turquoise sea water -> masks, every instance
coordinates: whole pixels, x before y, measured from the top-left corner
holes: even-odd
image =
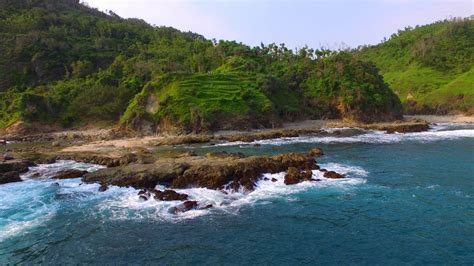
[[[155,264],[440,264],[474,264],[474,125],[439,125],[429,132],[390,135],[374,131],[342,130],[342,134],[336,137],[306,137],[260,141],[261,147],[236,143],[189,147],[200,153],[211,151],[241,152],[247,154],[271,154],[293,151],[305,151],[316,146],[322,147],[326,155],[316,160],[325,168],[348,174],[351,178],[344,180],[326,180],[289,186],[283,185],[283,174],[270,175],[278,179],[276,183],[261,180],[255,192],[229,194],[203,189],[179,190],[202,202],[211,203],[217,207],[210,210],[192,211],[177,215],[167,212],[176,202],[139,201],[134,189],[112,188],[103,193],[97,192],[98,186],[81,184],[80,179],[53,181],[47,178],[56,171],[65,168],[80,168],[94,171],[97,166],[64,161],[31,169],[41,172],[42,179],[31,179],[25,174],[25,182],[0,185],[0,263],[38,263]]]

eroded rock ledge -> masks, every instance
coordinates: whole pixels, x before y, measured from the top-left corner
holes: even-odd
[[[254,156],[246,157],[229,155],[225,156],[195,156],[183,158],[161,158],[150,164],[134,164],[102,169],[96,172],[86,174],[83,178],[83,182],[90,183],[98,182],[103,186],[113,185],[125,187],[130,186],[135,188],[148,189],[152,189],[158,184],[176,188],[203,187],[211,189],[226,189],[238,190],[242,188],[249,191],[253,191],[256,181],[265,173],[276,173],[286,171],[291,168],[295,171],[309,171],[318,168],[313,155],[300,153],[289,153],[271,156]]]

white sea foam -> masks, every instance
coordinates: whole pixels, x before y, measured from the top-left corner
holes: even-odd
[[[53,164],[30,167],[30,171],[22,176],[23,182],[5,184],[0,186],[0,242],[10,237],[20,235],[27,232],[32,229],[43,224],[53,218],[61,204],[60,198],[66,198],[76,196],[85,193],[84,200],[91,200],[87,196],[91,195],[98,190],[98,185],[81,185],[80,179],[56,180],[47,179],[62,169],[78,169],[92,171],[98,170],[101,166],[70,161],[59,161]],[[34,173],[40,173],[39,177],[33,178]]]
[[[178,201],[158,201],[151,199],[147,201],[140,200],[137,195],[138,190],[132,189],[120,190],[126,192],[111,198],[104,200],[100,205],[100,213],[112,219],[151,219],[171,221],[179,221],[185,219],[191,219],[214,212],[229,213],[238,213],[239,209],[244,206],[260,203],[268,203],[269,200],[276,198],[283,198],[289,201],[293,199],[295,194],[313,189],[318,189],[333,188],[342,190],[346,190],[366,182],[365,178],[368,173],[360,167],[331,163],[329,164],[321,164],[321,166],[329,170],[333,170],[343,174],[347,174],[350,178],[337,180],[325,178],[322,172],[315,170],[313,173],[313,178],[322,180],[315,182],[304,182],[289,186],[284,184],[284,179],[285,173],[265,174],[260,181],[257,182],[255,190],[251,192],[216,191],[204,188],[176,189],[175,191],[179,193],[184,193],[188,195],[190,200],[198,201],[200,206],[212,205],[212,208],[203,210],[198,209],[180,213],[173,213],[169,210],[183,203]],[[157,189],[165,190],[165,187],[158,186]],[[276,179],[276,182],[271,181],[272,178]]]
[[[382,131],[372,130],[366,130],[362,131],[362,134],[351,136],[330,136],[316,135],[286,138],[271,139],[265,140],[260,140],[248,143],[249,142],[234,142],[219,143],[215,146],[236,146],[247,147],[255,145],[253,144],[268,145],[282,145],[296,143],[368,143],[383,144],[396,143],[408,141],[427,142],[465,138],[474,138],[474,130],[471,125],[464,125],[440,124],[425,132],[388,134]],[[337,130],[349,130],[343,128]]]
[[[137,196],[138,190],[131,188],[110,187],[106,192],[98,192],[99,184],[82,184],[79,179],[53,180],[49,178],[58,171],[71,168],[92,171],[98,170],[101,166],[79,163],[72,161],[59,161],[54,164],[31,167],[30,172],[40,173],[41,177],[34,177],[29,173],[22,176],[25,181],[17,183],[11,183],[0,186],[0,241],[29,232],[34,228],[44,224],[54,217],[64,203],[83,204],[91,209],[91,214],[104,219],[155,219],[175,222],[185,219],[191,219],[214,212],[237,214],[240,208],[248,205],[269,203],[272,198],[281,198],[289,201],[294,200],[295,194],[312,189],[336,188],[342,190],[346,190],[365,182],[366,171],[359,167],[333,163],[327,164],[321,164],[321,167],[348,175],[352,178],[337,180],[325,179],[320,171],[313,171],[313,177],[322,180],[317,182],[304,182],[294,185],[288,186],[284,184],[284,173],[266,174],[257,182],[255,190],[251,192],[216,191],[204,188],[176,189],[177,193],[184,193],[189,195],[189,200],[198,201],[200,206],[212,205],[214,207],[207,209],[199,209],[175,213],[169,210],[180,205],[182,201],[157,201],[153,199],[142,201]],[[157,189],[162,190],[166,187],[158,186]],[[277,182],[272,182],[271,178],[275,178]]]
[[[40,164],[36,166],[29,167],[29,171],[20,177],[25,180],[30,179],[37,179],[39,178],[46,179],[50,178],[55,175],[58,171],[67,169],[71,169],[84,170],[89,172],[93,172],[99,169],[104,168],[104,166],[92,164],[82,163],[71,160],[59,160],[52,164]]]

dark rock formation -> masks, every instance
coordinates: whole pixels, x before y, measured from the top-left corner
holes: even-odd
[[[359,125],[359,127],[367,129],[383,130],[390,134],[398,132],[399,133],[422,132],[429,130],[429,124],[427,121],[423,120],[415,119],[416,120],[404,121],[398,121],[393,123],[383,124],[373,124]]]
[[[163,159],[154,164],[130,164],[125,166],[101,169],[95,172],[86,174],[83,178],[83,181],[87,183],[99,182],[105,185],[113,185],[125,187],[130,186],[137,188],[154,188],[159,183],[164,184],[168,184],[178,176],[182,174],[189,166],[185,163],[177,163],[170,159]]]
[[[198,207],[198,202],[196,201],[185,201],[185,202],[175,207],[170,208],[169,211],[171,213],[176,214],[181,212],[185,212],[190,210],[195,209]]]
[[[19,182],[23,180],[20,177],[18,172],[14,171],[8,171],[10,172],[1,173],[0,176],[0,184],[12,183],[13,182]]]
[[[162,191],[158,190],[152,190],[151,193],[153,193],[156,200],[165,201],[183,201],[188,199],[188,195],[186,194],[180,194],[173,190],[166,190]]]
[[[52,177],[52,179],[67,179],[78,178],[83,176],[89,172],[87,171],[80,170],[74,169],[68,169],[70,170],[66,170],[58,172],[57,174]]]
[[[294,167],[300,169],[313,169],[316,164],[313,158],[305,154],[291,153],[268,157],[266,156],[255,156],[243,158],[227,158],[220,160],[205,160],[192,166],[179,176],[171,183],[172,187],[180,188],[193,187],[204,187],[212,189],[218,189],[231,182],[230,188],[236,191],[239,187],[243,187],[248,190],[253,190],[256,181],[265,173],[276,173],[285,171],[290,167]]]
[[[31,162],[26,160],[14,159],[15,160],[10,160],[2,162],[0,162],[0,173],[12,172],[13,171],[20,173],[24,173],[28,171],[28,167],[30,166],[34,166],[34,163]]]
[[[313,134],[317,134],[323,132],[322,130],[318,129],[279,129],[275,130],[271,130],[262,132],[248,133],[244,134],[226,135],[222,135],[215,138],[221,140],[230,141],[234,141],[251,142],[259,140],[270,139],[280,138],[297,137],[303,135]]]
[[[125,166],[103,169],[96,172],[86,174],[82,180],[87,183],[98,182],[104,185],[131,186],[137,188],[147,188],[152,189],[158,184],[169,185],[173,188],[204,187],[211,189],[222,189],[225,185],[230,184],[229,188],[236,190],[242,187],[249,191],[253,190],[256,181],[265,173],[276,173],[286,171],[290,166],[300,170],[310,170],[316,168],[316,163],[312,156],[307,154],[292,153],[272,156],[256,156],[240,158],[236,156],[224,157],[214,157],[210,158],[194,156],[194,157],[172,159],[168,158],[159,159],[153,164],[130,164]]]
[[[172,145],[189,144],[202,143],[206,143],[211,141],[213,137],[212,135],[181,135],[183,136],[178,136],[170,138],[165,138],[155,143],[155,145]]]
[[[151,193],[149,191],[145,190],[140,190],[138,194],[139,198],[140,199],[144,201],[146,201],[151,197]]]
[[[312,171],[310,170],[306,170],[302,171],[294,167],[289,167],[287,173],[285,176],[284,182],[286,185],[290,185],[299,183],[305,181],[311,181],[312,179]]]
[[[145,158],[140,158],[136,154],[130,153],[125,155],[121,157],[116,158],[108,156],[101,156],[93,154],[86,154],[81,153],[77,154],[61,154],[56,156],[55,159],[60,160],[72,160],[80,162],[95,164],[104,165],[108,167],[113,167],[125,165],[136,162],[140,159],[142,160]],[[142,161],[143,164],[147,162]]]
[[[322,149],[318,147],[316,148],[314,148],[309,151],[309,155],[314,157],[318,157],[324,155],[324,153]]]
[[[324,173],[324,177],[332,179],[338,179],[345,178],[345,176],[341,174],[337,173],[333,171],[328,171]]]

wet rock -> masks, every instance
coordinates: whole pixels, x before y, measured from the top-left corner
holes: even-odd
[[[277,179],[276,178],[272,178],[271,181],[273,182],[277,182]]]
[[[4,162],[0,162],[0,173],[12,172],[12,171],[20,173],[24,173],[28,171],[28,167],[34,165],[34,164],[26,160],[15,159],[13,160],[9,160]]]
[[[175,178],[183,173],[187,169],[188,165],[184,163],[176,163],[171,160],[163,160],[154,164],[133,164],[117,167],[101,169],[95,172],[86,174],[83,178],[83,181],[87,183],[100,182],[105,184],[126,187],[130,186],[137,188],[154,188],[159,183],[166,184],[171,182]]]
[[[429,130],[429,124],[427,123],[413,123],[415,124],[410,124],[395,126],[386,129],[386,131],[387,133],[392,134],[397,132],[400,133],[422,132]]]
[[[136,162],[140,158],[136,154],[130,153],[120,157],[101,156],[93,154],[85,154],[81,153],[79,154],[61,154],[56,156],[55,159],[60,160],[72,160],[80,162],[95,164],[104,165],[108,167],[115,167],[119,166],[126,165]]]
[[[11,171],[9,172],[1,173],[0,176],[0,184],[3,184],[15,182],[21,182],[22,180],[20,177],[19,173],[15,171]]]
[[[290,153],[272,156],[254,156],[243,158],[226,158],[219,160],[215,159],[211,160],[203,160],[195,163],[190,167],[180,176],[173,180],[172,187],[180,188],[197,187],[205,187],[211,189],[218,189],[231,182],[230,188],[237,191],[240,186],[250,191],[254,189],[255,183],[265,173],[276,173],[285,171],[290,167],[295,167],[299,169],[311,169],[316,165],[314,159],[308,155],[296,153]]]
[[[154,194],[154,198],[157,200],[164,201],[183,201],[188,199],[188,195],[186,194],[180,194],[173,190],[167,190],[161,191],[157,190],[153,190],[152,193]]]
[[[214,206],[211,204],[209,204],[205,206],[200,208],[200,210],[203,210],[212,208]]]
[[[324,173],[324,177],[332,179],[338,179],[345,178],[345,176],[341,174],[337,173],[333,171],[329,171]]]
[[[259,140],[270,139],[280,138],[297,137],[301,135],[315,134],[323,132],[319,129],[276,129],[274,130],[270,130],[268,131],[251,133],[231,135],[226,135],[218,136],[217,139],[229,141],[233,141],[251,142]]]
[[[198,155],[193,151],[173,151],[169,152],[162,153],[158,156],[165,158],[181,158],[194,156]]]
[[[188,211],[194,209],[196,209],[198,205],[198,202],[196,201],[185,201],[185,202],[175,207],[170,208],[169,211],[171,213],[175,214]]]
[[[60,171],[55,175],[51,178],[54,179],[67,179],[78,178],[83,176],[89,172],[87,171],[80,170],[74,169],[68,169],[70,170],[66,170]]]
[[[309,155],[314,157],[318,157],[324,155],[324,153],[322,149],[318,147],[316,148],[314,148],[309,151]]]
[[[305,181],[311,181],[312,174],[311,170],[309,170],[301,171],[294,167],[289,167],[287,173],[285,176],[284,182],[286,185],[290,185],[299,183]]]
[[[419,119],[413,119],[415,120],[403,121],[397,121],[393,123],[377,124],[371,124],[359,125],[359,127],[367,129],[383,130],[390,134],[398,132],[399,133],[422,132],[429,130],[429,124],[427,121]]]
[[[196,208],[198,205],[197,201],[185,201],[183,204],[186,209],[186,210],[190,210]]]
[[[165,138],[157,142],[156,145],[174,145],[187,144],[206,143],[211,141],[213,136],[209,135],[183,135],[185,136],[180,136]]]
[[[86,174],[82,180],[87,183],[99,182],[108,185],[113,185],[125,187],[130,186],[137,188],[144,188],[153,189],[157,184],[165,185],[175,188],[203,187],[211,189],[220,189],[229,184],[229,188],[235,190],[242,188],[249,191],[253,190],[257,181],[261,178],[264,173],[277,173],[285,171],[290,167],[294,167],[300,170],[308,170],[315,169],[317,166],[313,157],[306,154],[291,153],[272,156],[260,156],[242,157],[242,155],[232,156],[203,157],[199,156],[180,158],[159,158],[154,164],[133,164],[105,169],[101,169],[95,172]]]
[[[225,151],[221,152],[215,152],[207,153],[205,156],[205,157],[210,158],[226,158],[230,157],[239,158],[244,158],[245,156],[244,154],[239,152],[240,153],[229,153]]]
[[[321,172],[327,172],[327,169],[321,168],[318,170]]]
[[[104,184],[101,184],[98,191],[100,192],[104,192],[108,189],[108,185]]]
[[[31,177],[39,177],[42,175],[38,172],[36,172],[32,174]]]
[[[138,195],[140,200],[145,201],[149,200],[150,196],[151,198],[151,193],[145,190],[140,190],[142,191],[139,191]]]

